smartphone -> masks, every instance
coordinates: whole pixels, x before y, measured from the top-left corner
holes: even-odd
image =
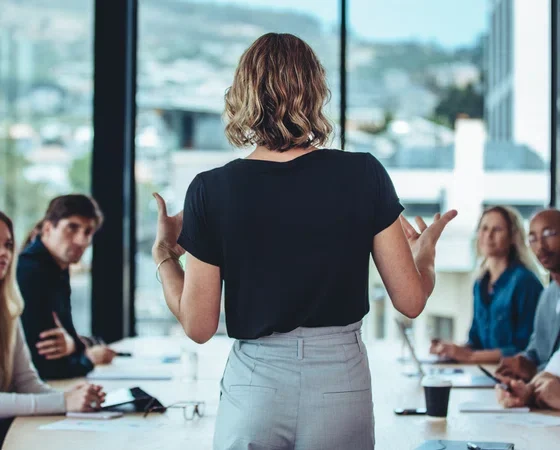
[[[393,412],[397,415],[425,415],[426,413],[426,409],[424,408],[412,408],[408,409],[396,408]]]
[[[480,365],[478,365],[478,368],[487,376],[496,382],[497,385],[502,389],[510,393],[512,393],[510,386],[505,383],[504,383],[494,375],[491,373],[486,369]]]

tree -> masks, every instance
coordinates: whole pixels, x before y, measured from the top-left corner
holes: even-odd
[[[383,120],[380,124],[370,123],[359,126],[360,130],[374,135],[381,134],[387,131],[390,124],[394,119],[394,115],[392,111],[385,111],[384,114]]]
[[[44,213],[53,194],[46,183],[29,180],[25,173],[30,164],[24,156],[18,150],[14,140],[9,138],[0,138],[0,209],[13,219],[16,237],[20,243],[23,239],[25,234],[31,229]]]
[[[73,192],[86,194],[90,192],[91,188],[91,153],[87,152],[82,156],[73,160],[69,172],[69,179]]]
[[[437,123],[444,124],[454,129],[456,117],[463,115],[472,118],[482,118],[484,110],[484,100],[483,96],[471,82],[468,85],[463,88],[456,86],[452,86],[446,89],[440,101],[434,110],[434,113],[431,119]]]

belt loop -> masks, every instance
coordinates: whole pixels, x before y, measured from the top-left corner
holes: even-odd
[[[361,330],[356,330],[355,333],[356,338],[360,353],[364,354],[364,346],[361,335]]]
[[[298,347],[297,348],[297,352],[298,360],[302,360],[303,358],[303,353],[304,343],[303,339],[299,338],[297,340]]]

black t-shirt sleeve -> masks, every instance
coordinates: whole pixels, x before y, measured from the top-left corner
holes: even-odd
[[[216,266],[220,266],[220,252],[217,243],[216,237],[213,235],[208,216],[208,212],[207,195],[205,189],[204,183],[201,176],[197,175],[192,182],[189,187],[186,194],[183,213],[183,226],[177,242],[184,249],[193,256],[202,261]]]
[[[404,209],[399,200],[392,181],[383,165],[372,155],[368,153],[367,158],[367,175],[371,193],[374,211],[373,226],[373,234],[374,236],[385,229],[398,219],[399,216]]]

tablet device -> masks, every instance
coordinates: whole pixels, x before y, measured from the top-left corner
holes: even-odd
[[[126,412],[143,412],[148,403],[154,397],[138,387],[134,387],[129,389],[120,389],[107,393],[105,401],[102,405],[101,409],[106,410]],[[153,406],[163,406],[156,398],[152,405]]]

